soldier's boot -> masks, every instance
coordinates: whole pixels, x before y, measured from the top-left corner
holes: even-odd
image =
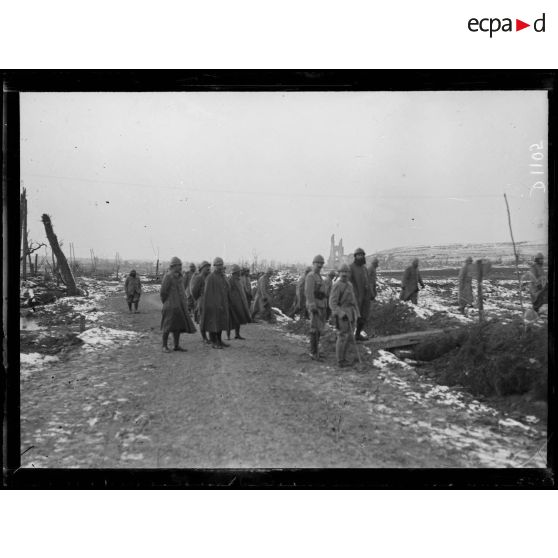
[[[317,358],[317,344],[316,333],[311,331],[310,336],[310,357],[314,360],[318,359]]]
[[[365,341],[366,339],[367,338],[363,337],[361,333],[363,328],[363,323],[360,318],[357,321],[355,335],[355,340],[358,341]]]
[[[336,358],[338,366],[341,367],[345,366],[345,359],[346,345],[345,340],[338,334],[336,344]]]
[[[162,348],[163,352],[170,352],[170,350],[168,347],[168,342],[169,332],[164,332],[162,338]]]
[[[320,349],[319,344],[321,335],[318,331],[316,334],[316,348],[317,360],[323,361],[325,358],[324,356],[320,354]]]

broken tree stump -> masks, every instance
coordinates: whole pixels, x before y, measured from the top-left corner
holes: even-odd
[[[53,253],[56,257],[58,264],[59,272],[67,288],[67,294],[70,296],[75,296],[80,294],[75,282],[73,274],[65,256],[59,244],[53,229],[50,217],[46,214],[42,214],[42,221],[44,225],[47,238],[49,242]]]

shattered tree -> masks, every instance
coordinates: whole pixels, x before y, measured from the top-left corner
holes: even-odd
[[[59,244],[53,229],[50,217],[46,214],[42,214],[42,221],[44,225],[47,238],[50,244],[52,251],[55,256],[58,263],[59,271],[63,281],[67,288],[67,295],[72,296],[78,295],[80,294],[75,282],[73,274],[65,256]]]

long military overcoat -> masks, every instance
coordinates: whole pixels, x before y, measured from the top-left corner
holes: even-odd
[[[353,328],[360,314],[353,287],[349,281],[345,282],[338,280],[333,285],[329,298],[329,305],[333,314],[337,319],[341,319],[346,315]],[[338,324],[336,329],[339,329]]]
[[[236,277],[233,275],[229,278],[230,292],[230,302],[231,324],[231,329],[235,329],[241,325],[246,324],[251,322],[251,317],[250,310],[244,286],[240,277]]]
[[[226,277],[222,274],[214,271],[208,275],[205,284],[201,314],[200,327],[204,330],[210,332],[218,332],[230,330],[230,287]]]
[[[138,276],[134,277],[130,275],[128,275],[125,281],[125,290],[127,298],[130,302],[137,302],[141,295],[141,282]]]
[[[359,308],[360,316],[363,320],[367,320],[370,309],[370,297],[371,293],[369,281],[368,271],[365,265],[359,265],[354,262],[350,265],[350,271],[349,280],[353,287],[355,297]]]
[[[183,278],[181,274],[174,271],[168,271],[165,275],[163,279],[160,292],[160,296],[163,303],[162,313],[161,328],[164,332],[177,332],[194,333],[196,328],[188,313],[186,296],[184,288]]]
[[[400,299],[404,301],[409,300],[413,294],[419,291],[418,285],[424,286],[420,273],[418,269],[412,265],[409,265],[405,270],[403,274],[402,279],[401,285],[402,289]]]

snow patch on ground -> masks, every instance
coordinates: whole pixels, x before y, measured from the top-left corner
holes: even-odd
[[[272,306],[272,310],[278,323],[288,323],[294,321],[289,317],[282,312],[279,308],[273,307]]]
[[[77,336],[84,342],[84,350],[88,351],[120,344],[127,344],[141,336],[139,332],[114,329],[102,326],[100,326],[85,331]]]
[[[372,363],[374,367],[383,370],[390,370],[394,366],[409,369],[413,368],[398,358],[392,353],[388,351],[384,350],[378,350],[378,357],[374,359]]]
[[[21,378],[26,379],[32,372],[43,369],[46,365],[60,360],[55,356],[46,355],[39,353],[20,353],[20,372]]]

